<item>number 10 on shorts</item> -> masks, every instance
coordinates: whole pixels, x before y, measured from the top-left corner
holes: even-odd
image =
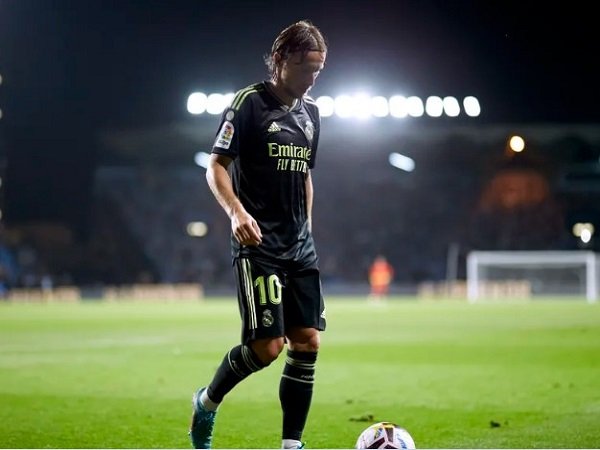
[[[260,305],[266,305],[268,300],[272,304],[277,305],[281,303],[282,297],[282,285],[277,275],[275,274],[271,274],[266,277],[263,275],[257,277],[253,283],[258,292]]]

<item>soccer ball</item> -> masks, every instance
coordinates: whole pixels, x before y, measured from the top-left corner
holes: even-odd
[[[408,449],[406,450],[416,449],[414,441],[410,435],[406,430],[391,422],[380,422],[370,426],[359,435],[355,448],[358,449]]]

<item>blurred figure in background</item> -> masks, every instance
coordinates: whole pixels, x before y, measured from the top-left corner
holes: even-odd
[[[373,262],[369,270],[369,281],[371,289],[369,297],[369,300],[374,301],[378,301],[384,298],[386,298],[389,292],[389,287],[394,275],[394,269],[383,255],[378,255]]]

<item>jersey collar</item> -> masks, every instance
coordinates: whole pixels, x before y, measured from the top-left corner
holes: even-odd
[[[267,91],[280,105],[282,109],[283,109],[287,112],[295,110],[300,105],[301,101],[301,99],[295,99],[293,106],[289,106],[282,101],[275,93],[273,89],[272,84],[269,80],[265,80],[263,84],[264,84]]]

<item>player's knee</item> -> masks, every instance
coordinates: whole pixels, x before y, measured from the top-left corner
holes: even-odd
[[[319,350],[320,342],[320,334],[318,330],[311,328],[304,328],[291,331],[288,336],[289,344],[290,349],[294,351],[307,352],[316,352]]]
[[[267,365],[276,360],[279,355],[284,347],[284,337],[279,338],[265,339],[260,339],[252,342],[250,345],[252,349],[261,361],[266,365]]]

